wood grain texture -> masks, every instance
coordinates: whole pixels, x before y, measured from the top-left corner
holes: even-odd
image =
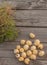
[[[47,28],[40,28],[32,27],[34,28],[30,27],[18,27],[16,28],[20,31],[18,37],[15,41],[21,41],[19,40],[24,39],[28,40],[28,39],[32,40],[32,41],[36,39],[40,39],[41,42],[47,42]],[[31,39],[29,36],[29,32],[30,34],[31,32],[35,34],[36,36],[36,38],[35,39]]]
[[[33,40],[32,41],[29,37],[29,33],[31,32],[35,33],[36,37],[37,38],[41,40],[41,42],[44,42],[43,44],[44,44],[44,49],[46,53],[44,57],[39,57],[36,59],[41,60],[47,60],[47,43],[44,43],[46,42],[47,42],[47,37],[46,39],[47,35],[46,37],[47,33],[47,28],[33,28],[27,27],[29,28],[21,27],[23,28],[19,27],[17,27],[21,30],[21,34],[19,34],[19,36],[16,41],[20,41],[20,39],[24,39],[28,40],[29,38],[32,42]],[[5,42],[2,44],[0,44],[0,58],[13,58],[11,59],[15,58],[13,51],[17,44],[19,44],[19,42]]]
[[[10,58],[0,58],[0,65],[16,65],[14,64],[19,65],[26,65],[22,62],[17,61],[17,59],[13,58],[14,59]],[[47,65],[47,61],[41,60],[37,60],[35,61],[31,61],[30,65],[38,65],[36,64],[41,65],[45,65],[43,64]]]
[[[0,58],[13,58],[11,59],[15,58],[14,52],[13,52],[16,47],[17,44],[18,46],[19,42],[6,42],[0,45]],[[43,49],[45,52],[45,56],[41,57],[37,57],[38,60],[47,60],[47,44],[45,43],[43,43],[44,47],[44,49]]]
[[[44,27],[42,26],[47,27],[47,10],[19,10],[15,11],[15,9],[13,15],[16,22],[16,25],[19,26],[39,26]]]
[[[20,32],[18,38],[14,41],[8,41],[7,43],[7,41],[3,43],[0,44],[0,65],[26,65],[24,63],[20,62],[16,59],[14,54],[13,51],[15,48],[18,43],[19,45],[19,43],[21,39],[25,39],[28,40],[29,38],[32,42],[33,41],[36,39],[40,39],[41,43],[43,43],[44,46],[45,56],[41,57],[37,57],[37,60],[33,61],[31,61],[30,65],[47,65],[47,0],[0,0],[0,7],[4,2],[8,3],[4,5],[7,5],[8,4],[12,6],[12,10],[14,11],[13,16],[15,18],[12,18],[16,21],[16,25],[18,29]],[[30,38],[29,35],[30,32],[34,33],[36,36],[36,38],[35,39],[30,39]]]
[[[47,18],[47,10],[19,10],[15,11],[14,9],[13,17],[14,15],[16,19],[30,19],[34,18],[38,19],[43,18]]]
[[[47,28],[47,18],[42,18],[44,17],[40,18],[36,18],[34,17],[30,19],[15,19],[16,23],[16,26],[21,27],[19,26],[26,27],[39,27],[42,28],[40,27]]]
[[[13,52],[14,51],[6,50],[1,50],[0,53],[0,58],[13,58],[11,59],[16,58]],[[47,60],[47,51],[44,52],[46,52],[44,56],[42,57],[37,57],[37,60]]]
[[[16,47],[16,45],[20,44],[20,41],[15,41],[17,42],[14,41],[12,42],[5,42],[1,44],[0,45],[0,52],[1,50],[10,51],[8,50],[13,51]],[[44,50],[46,50],[47,52],[47,44],[43,42],[41,42],[44,46]],[[31,39],[31,41],[32,41],[32,40]],[[33,44],[34,44],[34,43],[33,42]]]
[[[47,0],[0,0],[1,2],[5,2],[4,1],[10,4],[12,5],[10,6],[14,6],[11,8],[16,9],[47,9]]]
[[[22,32],[20,33],[19,34],[19,35],[17,39],[15,40],[18,41],[22,39],[31,39],[29,37],[29,33],[31,33],[31,32],[35,34],[36,36],[36,38],[40,39],[41,42],[47,42],[47,28],[38,28],[26,27],[18,27],[18,29]]]
[[[10,6],[14,6],[11,8],[16,9],[47,9],[47,0],[0,0],[0,1],[4,2],[4,1],[10,4],[12,5]]]
[[[16,41],[20,41],[22,39],[26,39],[26,40],[30,39],[31,40],[30,36],[29,38],[29,33],[31,33],[31,32],[35,34],[36,36],[36,38],[34,39],[32,39],[32,41],[36,39],[40,39],[41,42],[47,42],[47,28],[40,28],[32,27],[34,28],[30,27],[17,27],[18,31],[19,29],[19,34],[17,39],[16,40]]]

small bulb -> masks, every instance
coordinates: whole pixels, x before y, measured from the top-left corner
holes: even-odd
[[[20,52],[19,51],[18,49],[14,49],[14,53],[16,54]]]
[[[24,61],[24,58],[23,57],[19,57],[19,61]]]
[[[33,38],[31,39],[35,38],[35,34],[31,33],[29,34],[30,38]]]
[[[24,45],[26,41],[24,40],[22,40],[20,41],[21,45]]]
[[[40,44],[40,40],[36,39],[34,43],[34,45],[38,46]]]
[[[37,50],[33,50],[33,54],[37,55],[38,53],[38,51]]]
[[[31,50],[28,50],[27,52],[27,56],[30,56],[32,54]]]
[[[17,45],[16,48],[19,49],[20,49],[20,45]]]
[[[26,58],[26,53],[24,52],[22,52],[21,55],[23,58]]]
[[[32,45],[32,42],[29,40],[27,40],[26,44],[30,46]]]
[[[24,52],[24,49],[22,48],[20,48],[20,52]]]
[[[36,55],[32,54],[30,57],[30,59],[35,60],[36,60]]]
[[[28,50],[29,48],[29,46],[28,45],[24,45],[23,49],[24,47],[24,50]]]
[[[45,52],[44,51],[40,51],[39,54],[39,56],[44,56],[45,54]]]
[[[38,47],[39,49],[43,49],[43,44],[39,44]]]
[[[25,58],[24,62],[25,64],[29,64],[30,63],[30,59],[29,58]]]
[[[36,48],[36,46],[31,46],[31,50],[35,50]]]
[[[20,57],[20,54],[17,54],[15,55],[17,59],[18,58]]]

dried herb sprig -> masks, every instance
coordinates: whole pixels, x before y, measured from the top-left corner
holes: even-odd
[[[2,42],[6,40],[12,40],[16,38],[18,34],[18,32],[15,25],[15,21],[14,21],[12,16],[11,15],[12,12],[10,7],[6,7],[4,8],[5,7],[0,7],[0,42]]]

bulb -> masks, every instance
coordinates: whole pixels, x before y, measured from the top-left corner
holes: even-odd
[[[36,60],[36,55],[32,54],[30,57],[30,59],[35,60]]]
[[[20,48],[20,52],[24,52],[24,48]]]
[[[16,48],[19,49],[20,49],[20,45],[17,45]]]
[[[37,55],[38,53],[38,51],[37,50],[33,50],[33,54]]]
[[[19,61],[24,61],[24,59],[25,58],[21,57],[20,56]]]
[[[14,49],[14,51],[15,54],[20,52],[19,51],[18,49]]]
[[[30,56],[32,54],[31,50],[28,50],[27,52],[27,56]]]
[[[35,50],[36,48],[36,46],[31,46],[31,50]]]
[[[26,44],[30,46],[32,45],[32,42],[29,40],[27,40]]]
[[[29,58],[25,58],[24,62],[25,64],[29,64],[30,63],[30,59]]]
[[[22,52],[21,55],[24,59],[26,57],[26,53],[24,52]]]
[[[20,41],[21,45],[24,45],[26,41],[24,40],[22,40]]]
[[[39,49],[43,49],[43,44],[39,44],[38,47]]]
[[[24,45],[23,49],[24,47],[24,50],[28,50],[29,48],[29,46],[28,45]]]
[[[39,54],[39,56],[44,56],[45,54],[45,52],[44,51],[40,51]]]
[[[40,42],[40,40],[36,39],[34,43],[34,45],[39,46]]]
[[[31,33],[29,34],[30,38],[33,38],[31,39],[35,38],[35,34]]]
[[[18,58],[20,57],[20,54],[17,54],[15,55],[17,59]]]

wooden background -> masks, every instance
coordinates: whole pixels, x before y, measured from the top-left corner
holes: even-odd
[[[46,53],[44,57],[40,58],[38,56],[37,60],[33,61],[31,61],[30,65],[47,65],[47,0],[0,0],[0,4],[2,4],[2,2],[6,2],[10,4],[11,4],[13,11],[14,9],[14,14],[13,12],[14,16],[13,14],[15,21],[16,21],[16,25],[19,30],[20,28],[21,34],[20,32],[18,39],[17,37],[16,41],[9,42],[5,42],[2,44],[0,44],[0,65],[24,65],[24,63],[20,63],[15,57],[13,51],[17,44],[19,44],[19,41],[22,39],[30,39],[28,36],[29,33],[32,32],[37,36],[35,37],[41,40],[41,41],[44,45],[44,49]]]

